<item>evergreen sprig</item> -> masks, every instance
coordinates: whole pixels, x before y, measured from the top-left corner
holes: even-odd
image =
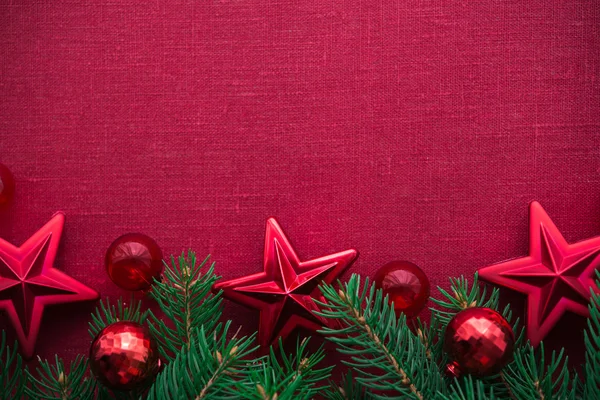
[[[131,302],[128,306],[122,299],[117,300],[117,305],[111,304],[108,298],[104,301],[100,301],[99,307],[96,307],[95,313],[91,315],[92,321],[90,322],[88,331],[92,339],[96,337],[100,331],[110,324],[121,321],[132,321],[140,324],[144,324],[147,318],[148,314],[147,310],[142,311],[141,305],[141,301],[137,301],[132,298]]]
[[[25,389],[28,368],[23,366],[23,361],[18,351],[16,341],[12,348],[7,345],[6,332],[2,331],[0,343],[0,400],[20,399],[23,394]]]
[[[589,306],[590,316],[587,322],[587,328],[584,334],[584,338],[586,350],[585,360],[586,360],[584,371],[585,375],[585,383],[583,387],[584,395],[584,399],[600,399],[600,293],[591,290],[591,297]],[[600,271],[596,271],[596,285],[600,290]]]
[[[277,352],[271,347],[268,357],[262,358],[257,368],[250,368],[248,373],[243,380],[237,381],[237,386],[232,390],[232,395],[237,395],[239,399],[254,400],[274,399],[281,400],[306,400],[311,399],[324,388],[321,383],[326,382],[334,366],[328,366],[321,368],[316,367],[326,357],[322,347],[312,354],[307,354],[307,347],[309,339],[297,342],[295,351],[291,354],[286,354],[281,339],[279,343],[279,351]]]
[[[172,255],[170,265],[166,265],[163,280],[155,282],[150,293],[157,302],[165,318],[160,317],[149,311],[149,326],[154,336],[159,343],[159,348],[164,361],[172,361],[181,349],[186,346],[189,348],[195,331],[203,326],[205,332],[212,332],[218,324],[221,314],[221,300],[220,293],[211,294],[212,285],[219,279],[214,273],[214,262],[203,275],[201,272],[211,256],[207,256],[199,265],[194,252],[189,251],[186,257],[182,252],[177,261]]]
[[[485,381],[476,379],[469,375],[462,379],[456,379],[453,381],[448,395],[439,394],[438,399],[441,400],[499,400],[502,398],[496,396],[494,392],[494,386],[485,385]]]
[[[86,377],[86,373],[88,365],[87,361],[83,356],[79,355],[70,363],[69,368],[65,368],[63,361],[56,356],[54,364],[50,364],[47,360],[40,360],[40,368],[35,369],[38,374],[34,375],[27,371],[28,378],[31,383],[25,390],[26,394],[33,399],[85,400],[94,399],[95,385],[95,380]]]
[[[189,340],[189,346],[184,346],[170,363],[159,373],[154,384],[150,389],[147,399],[152,400],[169,399],[173,400],[204,399],[217,400],[238,398],[232,390],[240,379],[244,379],[252,362],[244,359],[257,348],[253,345],[254,335],[247,337],[239,337],[235,334],[231,340],[226,339],[231,321],[225,324],[216,326],[213,332],[207,332],[204,326],[193,328]]]
[[[478,282],[478,275],[476,272],[471,286],[464,276],[457,278],[450,278],[451,287],[449,292],[438,286],[439,291],[444,298],[440,299],[431,298],[432,303],[446,310],[441,310],[435,307],[431,308],[432,313],[440,322],[442,328],[444,329],[455,315],[459,312],[465,309],[475,307],[485,307],[497,310],[499,303],[499,290],[495,287],[488,296],[486,287],[481,288]]]
[[[341,383],[330,381],[329,387],[323,392],[323,398],[330,400],[366,400],[372,397],[370,394],[359,381],[355,380],[350,369],[345,375]]]
[[[504,368],[502,375],[513,398],[518,400],[549,399],[562,399],[567,400],[576,398],[578,383],[577,375],[571,376],[568,367],[568,357],[564,357],[564,349],[557,353],[552,351],[549,363],[545,358],[543,341],[536,351],[529,343],[515,350],[514,361]]]
[[[337,290],[331,285],[324,285],[320,288],[327,302],[320,302],[324,311],[316,313],[325,318],[337,320],[343,327],[337,328],[325,328],[321,331],[328,339],[336,344],[339,352],[350,355],[350,361],[343,361],[358,374],[357,380],[368,389],[373,390],[373,398],[410,398],[420,400],[432,398],[439,391],[445,392],[444,382],[437,364],[427,357],[427,348],[417,336],[409,330],[404,314],[397,318],[393,306],[374,285],[370,285],[367,278],[363,285],[359,275],[353,274],[347,283],[341,285],[341,289]]]

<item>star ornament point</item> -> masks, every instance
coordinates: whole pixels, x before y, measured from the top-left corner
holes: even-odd
[[[27,359],[33,356],[35,345],[39,331],[44,308],[49,305],[91,300],[96,300],[99,296],[98,292],[86,286],[60,271],[53,266],[64,225],[65,217],[62,212],[57,212],[50,221],[31,237],[22,246],[17,247],[0,238],[0,309],[7,315],[15,330],[23,354]]]
[[[572,244],[568,243],[542,207],[538,202],[531,202],[530,207],[530,250],[528,256],[507,261],[481,269],[477,272],[481,278],[489,282],[523,293],[527,295],[527,336],[533,346],[537,346],[558,322],[565,312],[570,311],[583,316],[589,316],[588,304],[590,297],[590,289],[597,290],[594,280],[594,273],[600,266],[600,236],[595,237]]]
[[[354,262],[358,255],[357,251],[352,249],[306,261],[301,261],[277,222],[274,218],[268,218],[266,226],[263,265],[263,271],[255,274],[217,283],[213,289],[217,291],[222,290],[224,297],[260,311],[258,338],[259,343],[264,346],[270,345],[280,337],[285,338],[296,328],[301,327],[313,330],[319,329],[327,322],[313,313],[319,309],[314,299],[320,296],[319,283],[331,283],[347,268]]]

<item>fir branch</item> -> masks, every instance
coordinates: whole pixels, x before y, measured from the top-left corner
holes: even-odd
[[[449,292],[440,287],[437,288],[445,299],[439,299],[431,298],[432,302],[439,307],[445,308],[447,310],[441,310],[436,307],[430,307],[432,314],[432,321],[436,321],[436,325],[438,329],[438,335],[442,336],[447,326],[454,316],[461,311],[467,308],[478,307],[483,307],[492,309],[499,313],[512,325],[515,336],[515,346],[517,347],[524,343],[525,332],[523,328],[519,326],[521,321],[517,318],[513,323],[513,312],[508,304],[501,310],[499,306],[499,288],[494,288],[488,297],[485,285],[482,290],[478,283],[478,275],[476,272],[473,279],[473,283],[470,287],[468,280],[462,276],[458,278],[450,278],[451,287]]]
[[[591,297],[589,307],[590,316],[587,322],[587,327],[584,334],[584,339],[586,350],[584,371],[586,380],[583,387],[585,399],[600,399],[600,294],[591,289]],[[600,289],[600,271],[596,271],[597,280],[596,284]]]
[[[71,363],[66,370],[64,364],[56,355],[54,364],[50,364],[47,360],[40,360],[40,364],[41,368],[37,368],[37,377],[32,375],[28,370],[27,373],[31,385],[25,389],[26,394],[31,398],[36,399],[69,400],[85,400],[94,398],[95,385],[95,381],[85,377],[87,366],[87,361],[83,356],[79,355]]]
[[[330,400],[366,400],[371,398],[370,394],[359,381],[355,380],[350,369],[344,377],[341,384],[331,381],[329,387],[323,392],[323,398]]]
[[[537,399],[541,400],[558,399],[575,399],[578,382],[577,375],[571,376],[568,367],[568,357],[564,357],[564,348],[558,353],[552,351],[550,362],[546,363],[543,343],[541,343],[537,352],[528,342],[526,345],[516,349],[514,359],[503,371],[503,376],[514,398],[520,400],[528,400]]]
[[[376,394],[382,391],[394,392],[398,395],[420,400],[431,398],[439,391],[444,391],[444,384],[437,365],[426,357],[427,349],[419,339],[409,330],[404,314],[397,318],[394,310],[387,298],[366,279],[363,285],[360,281],[360,276],[353,274],[350,279],[339,291],[329,284],[321,287],[326,303],[319,302],[324,310],[316,313],[322,317],[338,320],[344,327],[339,329],[325,328],[322,331],[330,341],[336,343],[339,352],[353,356],[350,361],[344,361],[358,373],[358,381],[372,391],[375,398],[384,398],[388,396]]]
[[[440,330],[440,322],[435,314],[431,316],[429,325],[424,324],[418,317],[416,321],[416,331],[415,333],[423,345],[426,349],[426,355],[429,360],[437,361],[441,360],[444,353],[443,350],[443,340],[440,340],[439,334]]]
[[[239,399],[254,400],[273,399],[282,400],[311,399],[324,388],[319,384],[328,378],[333,367],[315,368],[326,357],[322,347],[312,354],[308,355],[306,350],[309,340],[305,339],[297,343],[293,354],[286,354],[280,339],[278,355],[271,346],[269,356],[262,359],[258,368],[250,368],[244,379],[238,380],[236,386],[232,391],[232,395],[237,395]]]
[[[506,305],[502,310],[499,306],[499,289],[494,287],[489,295],[489,297],[485,285],[482,290],[478,281],[478,273],[475,273],[471,287],[468,281],[462,274],[459,278],[450,278],[451,287],[449,292],[440,287],[437,288],[445,299],[439,299],[431,298],[432,302],[439,307],[445,308],[447,310],[441,310],[435,307],[431,307],[432,317],[439,321],[439,330],[441,335],[445,331],[446,327],[453,317],[459,312],[467,308],[478,307],[483,307],[492,309],[500,313],[512,326],[515,333],[515,345],[518,346],[523,343],[524,335],[524,330],[519,325],[519,318],[512,322],[513,317],[510,305]]]
[[[494,387],[486,385],[484,381],[480,380],[475,380],[470,376],[468,376],[463,379],[455,379],[451,386],[449,395],[439,394],[439,400],[498,400],[501,399],[494,394]]]
[[[141,311],[141,301],[132,300],[130,305],[126,305],[122,299],[118,299],[117,306],[110,304],[108,297],[105,302],[100,301],[100,306],[96,308],[95,313],[92,314],[92,320],[89,324],[88,332],[92,338],[95,338],[102,329],[111,324],[120,321],[132,321],[140,324],[144,324],[148,315],[148,311]]]
[[[0,400],[20,399],[24,392],[27,379],[28,368],[24,367],[25,371],[22,370],[23,366],[23,361],[18,351],[16,341],[11,349],[6,342],[6,333],[3,329],[0,344]]]
[[[218,324],[212,333],[207,333],[204,327],[194,328],[190,337],[189,346],[184,346],[173,360],[158,375],[154,384],[150,389],[147,399],[152,400],[168,399],[172,400],[205,399],[215,400],[237,398],[229,393],[237,381],[248,371],[249,363],[243,359],[257,348],[253,346],[254,336],[239,338],[235,336],[228,342],[226,338],[230,323],[229,321],[223,326]]]
[[[190,347],[193,333],[203,325],[205,332],[211,333],[216,326],[221,314],[221,301],[220,294],[213,295],[210,290],[219,277],[214,275],[214,262],[205,273],[201,275],[201,270],[206,264],[210,256],[208,256],[198,265],[195,252],[189,251],[187,255],[183,254],[176,261],[171,255],[171,265],[166,265],[163,281],[155,282],[150,293],[153,298],[157,301],[169,324],[150,311],[150,329],[158,341],[162,357],[166,361],[171,361],[183,346]]]
[[[469,288],[469,281],[461,275],[459,278],[450,278],[451,288],[449,292],[440,287],[437,288],[445,299],[440,300],[432,297],[432,302],[439,307],[445,308],[450,311],[442,311],[434,307],[430,308],[432,312],[439,320],[443,329],[444,329],[453,317],[459,312],[467,308],[478,307],[487,307],[498,311],[499,299],[499,290],[494,288],[488,298],[486,287],[481,288],[478,284],[478,275],[476,272],[473,279],[473,283]]]

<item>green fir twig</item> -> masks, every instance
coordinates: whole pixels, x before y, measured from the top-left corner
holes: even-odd
[[[131,304],[127,305],[122,299],[117,300],[117,305],[111,304],[108,298],[103,303],[102,299],[99,306],[91,316],[92,320],[89,324],[89,328],[88,331],[92,339],[96,337],[99,332],[107,326],[113,323],[121,321],[132,321],[140,324],[144,324],[148,315],[148,311],[142,311],[141,305],[141,301],[135,301],[132,297]]]
[[[258,368],[250,368],[244,379],[237,381],[237,385],[233,390],[232,395],[236,394],[239,399],[250,400],[274,399],[281,400],[308,400],[324,389],[322,383],[326,382],[333,368],[332,365],[317,369],[317,365],[326,357],[322,347],[312,354],[307,354],[307,346],[310,340],[306,339],[296,343],[295,351],[291,354],[287,354],[280,339],[278,352],[271,346],[269,356],[259,360]]]
[[[357,373],[357,380],[373,392],[373,398],[388,398],[388,392],[395,396],[422,400],[432,398],[437,391],[445,392],[444,383],[437,365],[427,357],[427,349],[418,337],[411,332],[406,323],[406,318],[403,314],[398,319],[387,297],[383,297],[382,290],[376,290],[374,285],[370,285],[367,278],[363,285],[359,275],[353,274],[347,283],[341,284],[341,289],[337,290],[331,285],[324,285],[320,288],[327,302],[319,302],[324,310],[317,315],[330,319],[335,319],[343,326],[336,329],[325,327],[322,331],[328,339],[336,344],[339,352],[352,356],[350,361],[343,361]]]
[[[211,289],[218,278],[214,273],[214,263],[202,274],[202,269],[208,263],[209,255],[199,264],[195,252],[189,251],[187,255],[182,253],[177,260],[172,256],[170,265],[166,265],[163,281],[155,282],[150,293],[157,302],[165,318],[155,315],[151,310],[149,314],[150,330],[158,341],[161,354],[165,361],[171,361],[183,346],[190,347],[193,333],[203,326],[205,332],[212,332],[217,325],[221,315],[221,301],[220,293],[212,294]]]
[[[341,384],[330,380],[329,386],[323,393],[323,398],[330,400],[366,400],[371,398],[370,394],[358,380],[354,379],[351,369],[345,375]]]
[[[25,389],[28,396],[33,399],[84,400],[93,399],[96,385],[94,380],[86,377],[86,373],[88,365],[87,361],[83,356],[79,355],[70,363],[69,368],[65,368],[63,361],[56,355],[54,364],[50,364],[47,360],[40,360],[40,367],[36,369],[37,374],[35,376],[28,371],[27,373],[31,385]]]
[[[568,368],[568,357],[564,357],[564,348],[557,352],[552,352],[549,362],[545,358],[544,346],[542,341],[536,351],[529,343],[515,350],[514,361],[504,368],[503,377],[510,390],[513,398],[520,400],[532,400],[537,399],[541,400],[558,399],[576,399],[578,380],[576,373],[572,376]]]
[[[23,366],[23,361],[18,351],[16,341],[12,348],[7,345],[6,332],[2,331],[0,343],[0,400],[20,399],[24,392],[27,379],[28,368]]]
[[[253,347],[254,335],[247,337],[233,337],[229,342],[226,338],[230,324],[230,320],[223,326],[219,324],[212,333],[208,333],[203,326],[199,328],[194,328],[188,346],[184,346],[158,376],[148,395],[148,400],[157,400],[168,399],[172,400],[205,399],[216,400],[237,398],[230,393],[240,379],[248,372],[249,362],[244,360],[257,347]]]
[[[600,293],[591,290],[591,297],[589,307],[590,316],[587,322],[587,327],[584,334],[584,340],[586,349],[584,373],[585,373],[585,384],[583,385],[584,399],[600,399]],[[596,285],[600,290],[600,271],[596,271]]]
[[[459,312],[465,309],[475,307],[485,307],[497,310],[499,303],[499,290],[495,287],[488,296],[487,290],[484,285],[483,290],[478,283],[478,275],[476,272],[471,286],[467,279],[462,275],[458,278],[450,278],[451,287],[449,292],[442,288],[438,287],[439,292],[443,295],[443,299],[436,299],[432,297],[431,300],[435,305],[444,309],[443,311],[436,307],[431,308],[432,313],[440,321],[442,329],[445,328],[453,317]]]
[[[439,394],[438,399],[441,400],[500,400],[501,398],[495,395],[493,386],[486,385],[484,381],[475,379],[471,376],[468,376],[462,379],[456,379],[453,381],[448,395]]]

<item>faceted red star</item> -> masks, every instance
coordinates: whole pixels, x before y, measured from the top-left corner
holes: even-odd
[[[64,223],[64,214],[56,213],[49,222],[18,248],[0,238],[0,309],[6,312],[17,334],[21,350],[25,357],[30,358],[33,354],[43,312],[46,305],[65,303],[98,299],[98,293],[53,267]]]
[[[585,316],[589,316],[588,305],[591,288],[597,289],[593,279],[594,273],[600,264],[600,236],[589,239],[573,244],[568,244],[542,207],[537,201],[530,204],[530,256],[511,260],[479,270],[479,276],[488,281],[524,293],[528,295],[527,322],[527,336],[533,346],[537,346],[567,310]]]
[[[325,324],[325,320],[317,316],[312,312],[319,309],[313,298],[321,297],[318,286],[321,282],[330,283],[357,259],[358,252],[352,249],[307,261],[300,260],[274,217],[267,220],[265,240],[263,272],[215,284],[214,291],[222,290],[225,297],[260,311],[258,338],[260,344],[266,346],[272,343],[280,337],[285,338],[298,326],[314,330],[319,329]]]

